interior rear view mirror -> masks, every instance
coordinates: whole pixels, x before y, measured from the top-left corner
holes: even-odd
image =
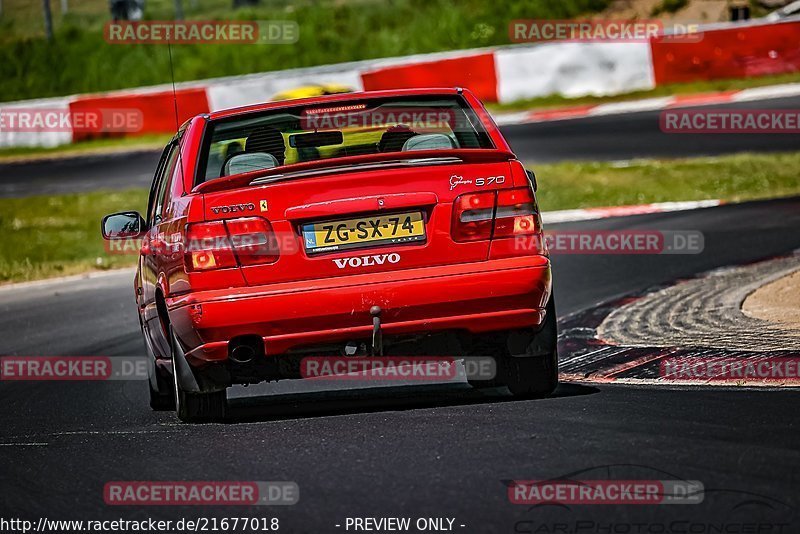
[[[289,136],[289,143],[290,147],[299,149],[306,148],[313,148],[325,146],[339,145],[343,143],[343,135],[341,131],[326,131],[324,132],[316,132],[301,134],[297,134]]]

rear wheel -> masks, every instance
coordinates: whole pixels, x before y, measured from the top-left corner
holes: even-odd
[[[514,397],[527,398],[541,398],[549,396],[556,388],[558,384],[557,355],[555,353],[550,356],[522,357],[506,357],[498,366],[498,371],[501,375],[499,381],[508,388]]]
[[[493,355],[496,361],[496,378],[490,381],[472,383],[477,388],[506,386],[514,397],[525,398],[540,398],[549,396],[558,386],[557,324],[554,297],[551,297],[546,307],[545,323],[536,332],[520,331],[509,332],[495,339]],[[486,350],[485,341],[480,348]]]
[[[185,358],[184,351],[170,327],[170,339],[172,351],[173,373],[173,384],[176,412],[179,419],[184,422],[204,422],[217,421],[224,418],[226,409],[226,391],[224,390],[207,393],[186,392],[180,384],[179,373],[180,363],[176,363],[178,358]]]
[[[549,396],[556,389],[558,382],[557,321],[554,296],[552,294],[546,308],[545,322],[530,340],[525,340],[523,347],[514,347],[515,343],[509,340],[509,350],[506,354],[498,363],[498,378],[509,390],[515,397],[526,398],[540,398]]]

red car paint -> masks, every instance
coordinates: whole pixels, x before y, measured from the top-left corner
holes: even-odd
[[[319,344],[345,344],[348,340],[369,337],[374,327],[369,309],[380,305],[383,336],[453,330],[479,333],[541,326],[552,291],[550,261],[542,246],[521,246],[514,225],[529,225],[525,243],[541,235],[541,224],[530,178],[481,104],[467,89],[418,89],[337,95],[260,105],[197,116],[186,123],[162,156],[161,173],[167,168],[163,202],[152,202],[135,282],[136,300],[146,342],[160,365],[169,366],[171,328],[194,371],[228,359],[231,340],[240,336],[257,336],[263,340],[263,358],[268,359]],[[476,113],[495,148],[417,151],[414,158],[453,156],[460,160],[442,164],[360,170],[356,167],[335,172],[315,173],[330,166],[331,160],[303,162],[194,184],[205,128],[216,121],[286,106],[326,104],[411,95],[443,95],[462,98]],[[416,210],[424,215],[427,241],[309,255],[298,228],[303,223]],[[224,233],[225,224],[207,226],[212,221],[226,221],[227,228],[251,224],[275,233],[278,250],[274,257],[253,264],[220,254],[215,261],[224,267],[194,271],[192,261],[184,252],[191,232]],[[525,219],[488,220],[457,231],[460,210],[482,205],[499,216],[503,203],[531,202],[536,212]],[[336,165],[379,163],[388,159],[383,153],[336,158]],[[307,170],[294,179],[250,186],[253,178]],[[174,168],[169,172],[169,152],[172,145],[179,146]],[[158,173],[151,196],[158,198]]]

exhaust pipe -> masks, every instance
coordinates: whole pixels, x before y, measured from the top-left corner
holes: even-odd
[[[233,339],[229,342],[228,349],[229,360],[234,363],[239,364],[246,364],[254,360],[259,354],[263,355],[263,339],[257,335],[245,335]]]
[[[242,364],[251,362],[255,356],[255,352],[253,348],[245,345],[239,345],[231,349],[229,353],[229,359],[234,362]]]

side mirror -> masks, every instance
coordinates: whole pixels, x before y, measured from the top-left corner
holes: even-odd
[[[536,177],[533,171],[529,170],[526,169],[526,173],[530,184],[533,191],[535,192],[538,190],[538,186],[537,182]]]
[[[142,237],[146,229],[146,223],[142,217],[138,212],[125,212],[117,213],[105,216],[102,221],[102,232],[103,238],[107,240],[135,238]]]

